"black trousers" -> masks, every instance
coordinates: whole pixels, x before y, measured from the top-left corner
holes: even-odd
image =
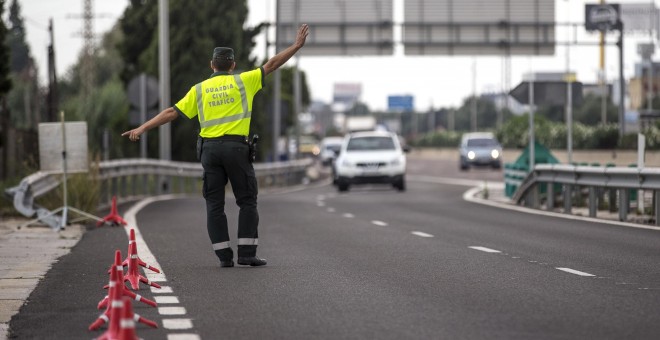
[[[207,139],[203,141],[201,156],[201,161],[204,170],[203,179],[203,195],[206,201],[207,213],[207,229],[214,250],[220,261],[227,261],[233,259],[233,252],[230,246],[227,219],[224,209],[225,201],[225,187],[229,180],[237,203],[240,209],[238,220],[238,232],[237,249],[239,257],[248,257],[255,256],[258,242],[258,226],[259,218],[257,208],[257,200],[258,188],[254,169],[249,159],[249,148],[246,142],[238,138],[228,139]]]

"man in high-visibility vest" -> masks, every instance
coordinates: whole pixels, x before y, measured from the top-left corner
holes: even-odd
[[[215,47],[210,65],[214,72],[208,79],[191,87],[188,93],[175,105],[162,111],[156,116],[135,129],[122,133],[132,141],[137,141],[144,132],[176,119],[181,114],[190,119],[197,117],[200,123],[197,154],[204,168],[203,181],[203,195],[206,201],[207,211],[207,229],[214,250],[220,261],[222,267],[234,267],[233,252],[230,243],[226,216],[224,211],[226,183],[230,181],[238,205],[240,209],[238,221],[237,261],[239,265],[263,266],[267,261],[256,256],[258,241],[257,183],[255,173],[250,158],[250,152],[247,138],[249,131],[253,97],[264,85],[265,76],[273,72],[285,63],[303,46],[308,35],[308,26],[304,23],[298,30],[295,42],[290,46],[267,61],[262,67],[238,74],[233,74],[235,66],[233,49],[225,47]]]

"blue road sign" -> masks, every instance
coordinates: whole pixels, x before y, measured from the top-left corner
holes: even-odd
[[[409,95],[393,95],[388,97],[388,111],[394,111],[413,112],[413,96]]]

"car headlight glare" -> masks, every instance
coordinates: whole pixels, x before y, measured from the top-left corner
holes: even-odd
[[[497,159],[500,155],[499,151],[495,149],[494,148],[491,152],[491,156],[493,159]]]
[[[472,160],[474,159],[476,155],[474,151],[469,151],[467,155],[468,159]]]

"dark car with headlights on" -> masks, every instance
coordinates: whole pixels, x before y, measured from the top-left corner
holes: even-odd
[[[467,170],[473,166],[488,166],[497,169],[501,168],[502,164],[502,147],[498,141],[492,133],[484,132],[478,133],[467,133],[462,136],[459,149],[460,157],[460,170]]]

